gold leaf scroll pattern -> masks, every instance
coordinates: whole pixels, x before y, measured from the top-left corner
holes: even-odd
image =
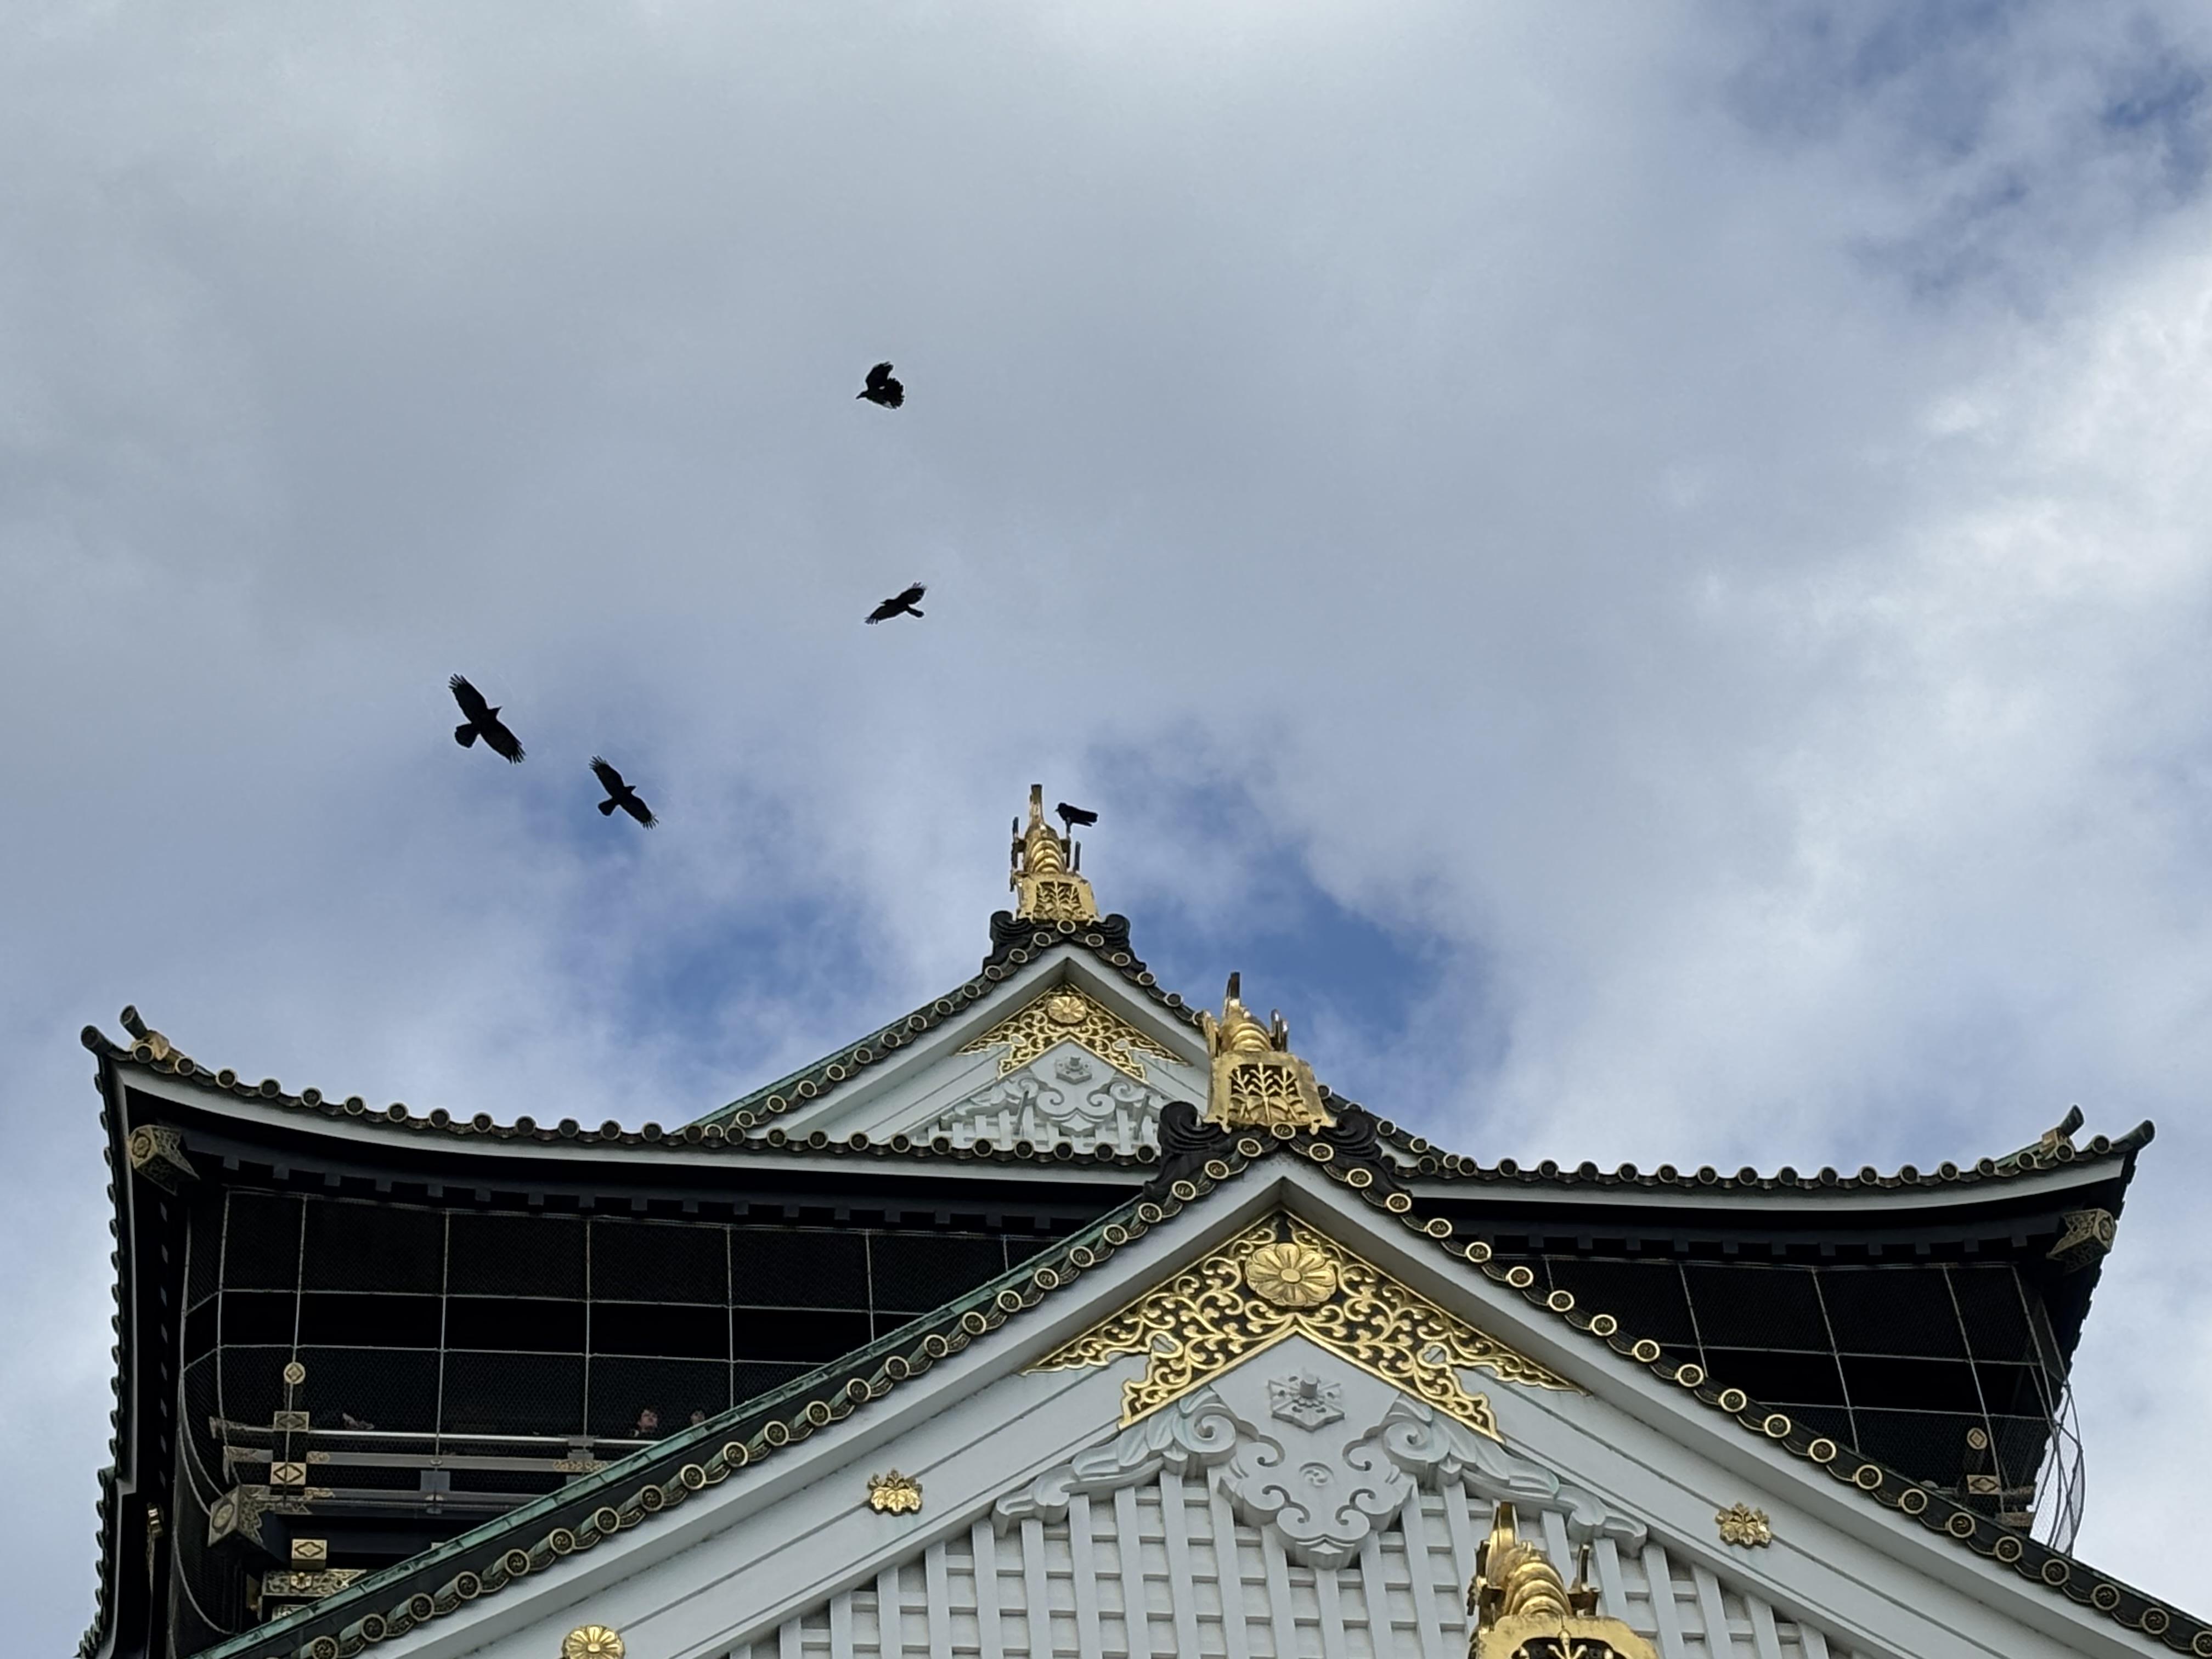
[[[1063,985],[1036,998],[957,1050],[962,1054],[980,1054],[1001,1045],[1006,1048],[999,1063],[998,1074],[1002,1077],[1031,1062],[1061,1042],[1074,1041],[1102,1060],[1140,1083],[1148,1080],[1139,1052],[1170,1062],[1179,1058],[1122,1018],[1075,989]]]
[[[1231,1368],[1294,1335],[1301,1335],[1495,1440],[1499,1437],[1487,1396],[1466,1390],[1458,1372],[1481,1370],[1510,1383],[1572,1390],[1568,1381],[1413,1293],[1355,1254],[1286,1212],[1278,1212],[1030,1366],[1036,1371],[1097,1366],[1124,1355],[1145,1358],[1145,1371],[1124,1382],[1121,1423],[1130,1425]]]

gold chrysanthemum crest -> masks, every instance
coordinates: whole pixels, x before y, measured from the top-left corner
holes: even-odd
[[[1146,1359],[1144,1373],[1124,1382],[1121,1422],[1131,1425],[1231,1368],[1297,1334],[1493,1438],[1499,1437],[1488,1397],[1466,1389],[1458,1373],[1478,1369],[1512,1384],[1568,1390],[1575,1385],[1419,1296],[1347,1249],[1287,1212],[1278,1212],[1036,1363],[1033,1372],[1095,1366],[1127,1355]]]
[[[1134,1026],[1074,988],[1063,985],[1036,998],[960,1048],[959,1054],[978,1054],[1004,1047],[997,1071],[1001,1077],[1031,1062],[1060,1042],[1073,1041],[1106,1064],[1141,1083],[1148,1079],[1139,1054],[1173,1062],[1178,1057]]]
[[[572,1629],[564,1638],[562,1644],[562,1659],[623,1659],[624,1644],[622,1638],[614,1629],[593,1623]]]

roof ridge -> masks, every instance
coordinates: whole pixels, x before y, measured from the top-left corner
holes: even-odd
[[[1887,1175],[1869,1164],[1848,1176],[1830,1166],[1808,1176],[1786,1164],[1768,1176],[1748,1165],[1729,1176],[1708,1164],[1689,1173],[1669,1163],[1647,1171],[1629,1162],[1609,1172],[1587,1159],[1571,1170],[1547,1158],[1530,1169],[1509,1156],[1487,1167],[1468,1155],[1441,1151],[1425,1138],[1378,1118],[1378,1132],[1388,1145],[1419,1160],[1418,1174],[1436,1180],[1475,1182],[1516,1181],[1523,1184],[1676,1187],[1686,1189],[1820,1191],[1941,1186],[2042,1173],[2073,1163],[2133,1154],[2154,1139],[2155,1124],[2147,1119],[2117,1137],[2097,1134],[2081,1147],[2047,1134],[2037,1143],[1998,1158],[1984,1157],[1966,1166],[1948,1159],[1931,1171],[1907,1163]],[[2076,1107],[2074,1127],[2081,1121]]]

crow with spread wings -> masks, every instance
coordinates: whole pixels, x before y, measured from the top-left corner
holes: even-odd
[[[896,409],[903,405],[903,384],[892,376],[892,363],[884,361],[875,365],[867,372],[864,389],[855,396],[885,408]]]
[[[617,769],[601,757],[596,756],[592,758],[591,767],[603,787],[608,792],[608,798],[598,803],[598,810],[605,816],[611,817],[618,806],[646,828],[654,827],[658,820],[636,793],[635,787],[626,782]]]
[[[522,762],[526,752],[516,736],[499,718],[501,708],[489,705],[483,695],[464,677],[456,673],[449,678],[449,688],[467,720],[454,729],[454,740],[464,748],[471,747],[480,736],[491,750],[505,757],[511,763]]]
[[[921,618],[926,614],[917,608],[917,603],[926,593],[926,585],[918,582],[911,585],[898,594],[883,601],[865,618],[868,623],[873,624],[903,614]]]

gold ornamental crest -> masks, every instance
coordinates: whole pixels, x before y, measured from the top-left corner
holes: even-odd
[[[918,1512],[922,1505],[922,1490],[919,1480],[894,1468],[885,1474],[872,1474],[867,1481],[867,1499],[870,1508],[878,1513],[901,1514]]]
[[[562,1659],[623,1659],[624,1646],[623,1639],[616,1631],[607,1626],[594,1624],[582,1626],[570,1631],[562,1640]]]
[[[1474,1369],[1523,1386],[1571,1390],[1575,1385],[1413,1292],[1340,1243],[1286,1212],[1279,1212],[1029,1367],[1032,1372],[1091,1367],[1127,1355],[1146,1360],[1143,1373],[1123,1382],[1121,1423],[1128,1425],[1291,1336],[1300,1335],[1493,1439],[1499,1437],[1488,1397],[1465,1388],[1459,1373]]]
[[[1267,1244],[1255,1251],[1243,1266],[1244,1282],[1259,1296],[1282,1308],[1308,1308],[1327,1299],[1337,1288],[1338,1274],[1325,1253],[1294,1241]]]
[[[1210,1054],[1210,1088],[1206,1119],[1226,1128],[1255,1127],[1313,1130],[1333,1127],[1336,1120],[1323,1103],[1310,1065],[1290,1051],[1290,1030],[1279,1011],[1273,1012],[1270,1022],[1263,1025],[1241,1000],[1241,974],[1230,974],[1220,1017],[1201,1010],[1197,1017]]]

